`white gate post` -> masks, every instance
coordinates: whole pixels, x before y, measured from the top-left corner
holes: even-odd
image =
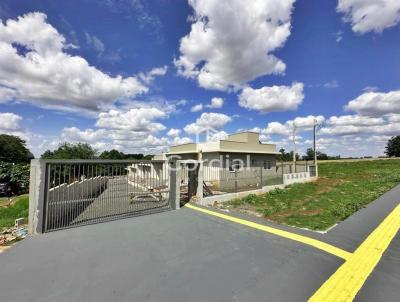
[[[204,179],[203,172],[203,160],[202,162],[201,160],[197,162],[198,166],[197,172],[198,170],[197,181],[198,181],[196,194],[198,202],[201,203],[201,201],[203,197],[203,183]]]
[[[43,232],[44,222],[45,180],[46,182],[46,163],[44,160],[36,159],[31,159],[30,174],[29,199],[29,206],[28,229],[30,234],[37,234]]]
[[[168,168],[169,166],[169,196],[170,204],[172,209],[175,210],[180,208],[180,195],[181,173],[181,162],[178,160],[172,160],[174,161],[169,161]]]

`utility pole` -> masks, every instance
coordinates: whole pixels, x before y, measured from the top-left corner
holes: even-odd
[[[295,174],[296,172],[296,129],[297,131],[296,126],[293,122],[292,136],[293,144],[293,170]]]
[[[314,157],[314,162],[315,172],[315,176],[318,177],[318,173],[317,158],[316,141],[316,135],[317,129],[320,125],[316,119],[314,119],[313,134],[313,139]]]
[[[313,132],[313,143],[314,159],[314,165],[318,164],[317,163],[317,159],[316,142],[316,134],[317,126],[318,124],[316,119],[314,119]]]

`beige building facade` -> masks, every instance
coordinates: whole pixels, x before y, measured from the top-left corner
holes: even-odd
[[[248,186],[248,183],[253,183],[256,176],[263,183],[276,177],[276,145],[261,143],[259,139],[259,133],[253,132],[242,132],[228,135],[226,139],[216,141],[200,143],[191,143],[179,145],[171,147],[169,152],[165,154],[166,158],[173,158],[181,160],[201,160],[203,163],[203,179],[215,189],[226,190],[233,189],[234,186],[238,186],[238,179],[240,179],[239,186]]]

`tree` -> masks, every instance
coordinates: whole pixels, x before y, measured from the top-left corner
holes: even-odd
[[[126,154],[126,158],[129,159],[146,160],[150,160],[155,156],[153,155],[145,155],[141,153],[137,154]]]
[[[63,143],[57,149],[53,151],[47,150],[42,154],[41,158],[46,159],[92,159],[96,158],[97,151],[88,144],[84,143],[78,143],[74,144],[68,143]]]
[[[0,161],[8,162],[13,163],[29,163],[32,158],[35,158],[26,146],[26,142],[17,136],[2,134],[0,136]]]
[[[288,152],[284,151],[286,150],[282,148],[279,150],[279,154],[277,155],[277,159],[280,161],[289,162],[293,161],[293,151]],[[299,160],[300,157],[299,154],[296,153],[296,160]]]
[[[282,148],[279,150],[279,154],[277,155],[277,159],[280,161],[286,161],[290,160],[290,153],[286,153],[284,148]]]
[[[320,160],[336,159],[340,159],[340,155],[336,156],[329,156],[325,153],[318,151],[317,152],[317,159]],[[314,152],[313,148],[309,148],[306,150],[306,154],[302,156],[302,159],[305,160],[314,160]]]
[[[121,160],[126,159],[126,155],[124,153],[114,149],[113,149],[109,151],[104,151],[100,154],[99,158],[102,159],[119,160]]]
[[[29,187],[30,173],[30,164],[16,164],[4,162],[0,162],[0,183],[7,183],[11,188],[13,193],[19,193],[27,191]]]
[[[304,155],[302,158],[304,160],[313,160],[314,158],[314,152],[313,148],[308,148],[306,151],[305,157]]]
[[[289,159],[288,157],[287,161],[293,161],[293,151],[290,151],[289,155]],[[296,160],[297,162],[300,158],[300,156],[297,152],[295,156]]]
[[[385,152],[387,156],[392,157],[400,157],[400,136],[395,136],[388,140],[388,141]]]

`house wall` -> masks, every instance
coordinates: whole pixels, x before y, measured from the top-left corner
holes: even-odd
[[[283,182],[282,177],[282,173],[276,171],[276,156],[273,154],[269,154],[225,152],[206,152],[202,153],[203,167],[203,180],[214,190],[220,191],[245,190],[261,187],[262,186],[280,184]],[[244,167],[238,171],[229,171],[230,162],[236,159],[242,160]],[[198,160],[198,153],[179,154],[181,160]],[[187,173],[183,168],[181,179],[185,182]],[[264,169],[264,163],[270,161],[270,169]]]
[[[229,135],[227,135],[229,136],[225,139],[229,141],[244,142],[255,144],[259,144],[259,133],[255,132],[239,132],[241,133],[237,133]]]
[[[203,153],[204,167],[204,179],[213,190],[227,191],[248,189],[256,188],[265,185],[273,185],[278,183],[282,183],[282,176],[276,173],[276,162],[275,155],[267,154],[228,153],[227,152]],[[242,161],[245,168],[235,172],[229,170],[230,161],[237,159]],[[269,161],[271,169],[264,169],[264,161]],[[222,168],[219,161],[214,161],[218,159],[222,161]]]
[[[209,141],[201,143],[191,143],[174,146],[170,147],[170,151],[169,154],[195,153],[201,151],[205,153],[212,152],[227,152],[248,153],[271,154],[277,154],[275,144],[270,144],[260,143],[259,138],[259,133],[251,132],[243,132],[230,135],[225,139],[217,141]]]

